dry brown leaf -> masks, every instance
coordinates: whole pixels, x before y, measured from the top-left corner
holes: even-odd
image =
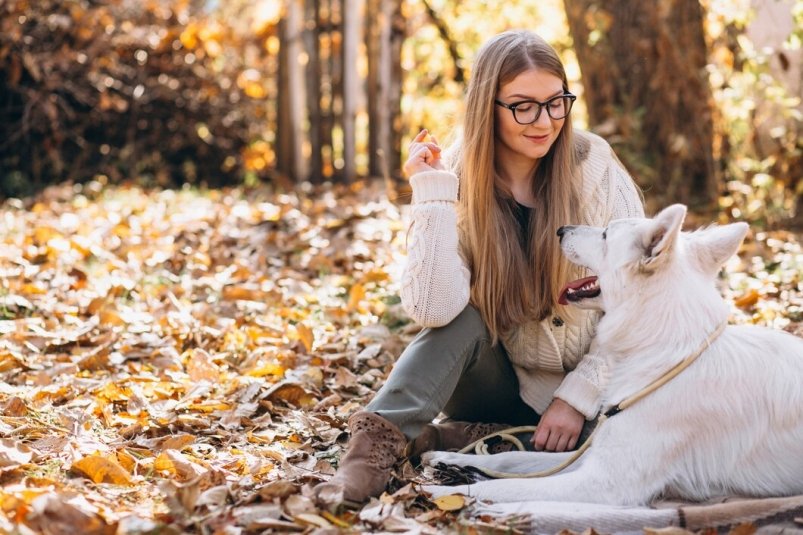
[[[204,350],[199,347],[191,351],[187,365],[187,372],[193,382],[206,381],[215,382],[219,380],[221,373],[219,368],[214,362],[212,357]]]
[[[312,352],[313,347],[314,343],[314,334],[311,328],[306,325],[307,324],[299,323],[295,325],[297,332],[299,340],[300,340],[308,353]]]
[[[14,397],[9,398],[3,406],[2,411],[3,415],[8,416],[13,416],[18,417],[26,415],[28,410],[23,400],[16,396],[12,396]]]
[[[298,488],[292,482],[281,480],[268,483],[260,488],[258,492],[261,498],[267,501],[271,501],[276,498],[283,499],[287,498],[289,496],[298,492]]]
[[[284,382],[276,385],[269,390],[265,398],[272,401],[280,400],[302,408],[308,408],[314,406],[318,401],[299,384],[290,382]]]

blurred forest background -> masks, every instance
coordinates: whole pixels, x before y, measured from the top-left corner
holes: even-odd
[[[446,141],[453,136],[474,52],[487,37],[514,26],[537,30],[559,50],[569,70],[572,90],[582,97],[572,120],[608,138],[643,189],[651,209],[680,200],[705,213],[716,212],[771,228],[803,226],[803,165],[801,158],[801,41],[803,37],[803,2],[799,0],[551,0],[539,2],[484,0],[143,0],[0,0],[0,196],[23,198],[54,182],[122,183],[170,187],[186,184],[204,186],[273,184],[285,188],[300,183],[344,182],[377,176],[402,186],[400,169],[409,136],[424,126]]]
[[[474,53],[489,36],[514,26],[535,29],[562,54],[577,101],[571,120],[606,137],[644,191],[650,212],[676,200],[692,205],[689,227],[734,219],[750,221],[752,233],[717,280],[736,324],[763,324],[803,336],[803,168],[801,134],[802,0],[0,0],[0,533],[135,535],[310,533],[312,529],[423,533],[523,533],[528,519],[472,516],[470,501],[430,502],[416,487],[423,476],[408,463],[398,466],[387,494],[358,510],[323,510],[310,499],[311,486],[330,477],[343,451],[347,419],[380,389],[400,352],[421,329],[404,312],[399,296],[406,244],[409,193],[400,169],[410,137],[425,126],[444,142],[453,140]],[[731,535],[754,533],[758,524],[735,527]]]

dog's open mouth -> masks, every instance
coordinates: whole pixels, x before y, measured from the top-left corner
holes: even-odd
[[[569,282],[562,290],[559,299],[560,304],[565,305],[578,302],[584,299],[597,297],[602,293],[596,275]]]

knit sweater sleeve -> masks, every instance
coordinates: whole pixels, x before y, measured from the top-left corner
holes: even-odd
[[[596,350],[596,345],[592,339],[589,350],[577,364],[574,370],[569,371],[553,396],[561,398],[589,419],[595,418],[601,407],[601,394],[608,377],[607,358]],[[605,174],[608,179],[601,182],[609,187],[607,193],[610,209],[603,221],[591,222],[596,225],[607,225],[609,221],[623,218],[644,217],[644,212],[641,196],[634,182],[613,153]],[[593,336],[599,316],[590,313],[586,327]]]
[[[413,191],[412,221],[408,241],[407,261],[402,275],[401,298],[404,309],[413,320],[425,327],[438,327],[448,324],[467,306],[469,299],[470,273],[459,251],[456,206],[459,179],[452,173],[445,171],[431,171],[414,174],[410,180]]]

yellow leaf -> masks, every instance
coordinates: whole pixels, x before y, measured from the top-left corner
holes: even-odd
[[[444,511],[453,511],[461,509],[466,506],[466,501],[464,495],[455,494],[440,497],[431,501],[441,510]]]
[[[225,411],[231,409],[231,405],[225,403],[212,401],[208,402],[196,404],[191,404],[187,407],[191,410],[202,412],[209,413],[217,411]]]
[[[379,268],[374,268],[367,272],[361,279],[365,282],[381,282],[389,280],[390,276],[387,272]]]
[[[325,519],[329,521],[333,524],[339,527],[344,528],[349,528],[352,526],[348,522],[336,516],[328,511],[322,511],[321,514]]]
[[[295,520],[299,521],[302,523],[322,528],[331,528],[332,524],[324,518],[316,514],[310,513],[302,513],[295,516]]]
[[[275,363],[270,363],[251,370],[246,373],[246,375],[256,377],[262,377],[268,375],[282,377],[287,369],[279,364]]]
[[[119,485],[131,485],[132,483],[129,473],[119,464],[114,460],[96,454],[85,457],[73,463],[72,469],[83,474],[96,483],[109,483]]]

